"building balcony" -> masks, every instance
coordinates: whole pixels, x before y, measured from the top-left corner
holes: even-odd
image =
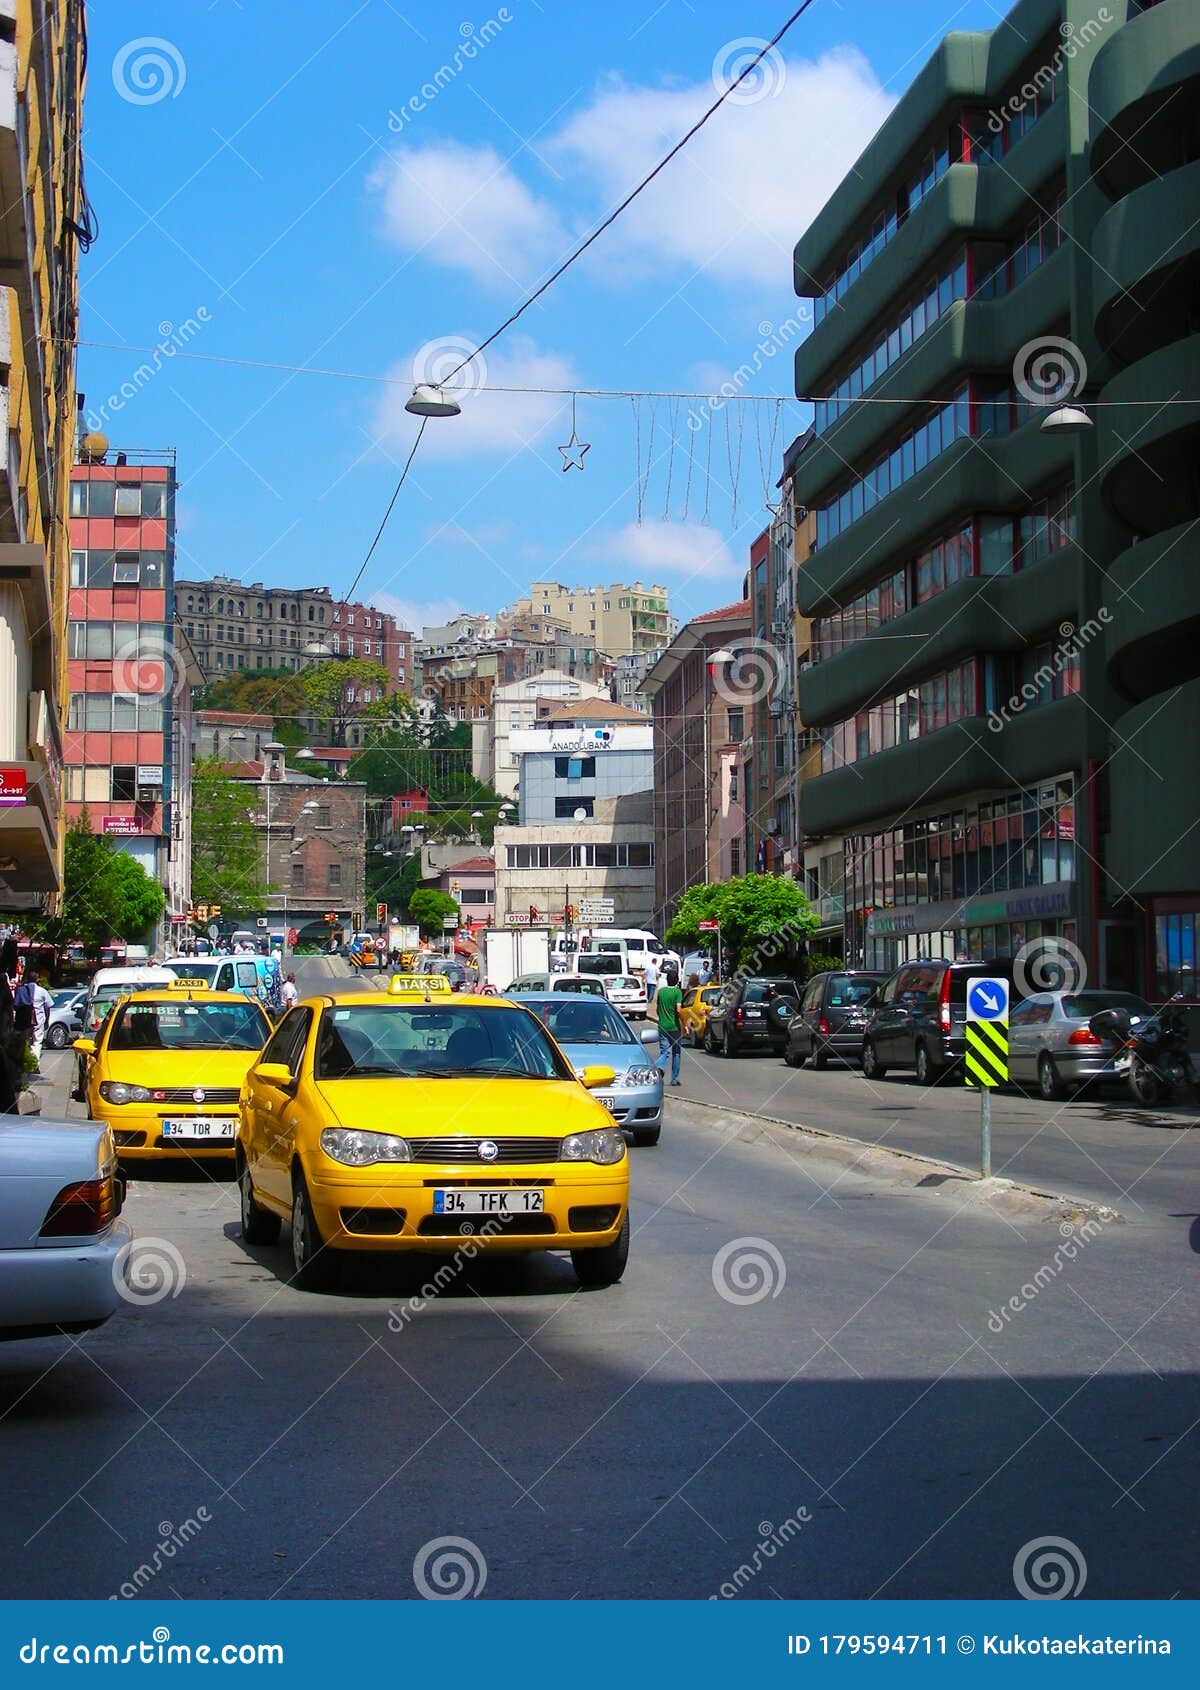
[[[1116,375],[1103,387],[1096,413],[1096,439],[1102,471],[1101,490],[1107,507],[1136,534],[1150,535],[1200,516],[1200,491],[1194,470],[1200,454],[1200,408],[1194,403],[1178,405],[1162,403],[1173,398],[1194,399],[1200,392],[1200,335],[1195,334],[1160,348]]]
[[[1114,724],[1115,744],[1109,774],[1114,797],[1105,858],[1109,879],[1109,895],[1115,898],[1193,892],[1200,883],[1200,827],[1197,823],[1195,792],[1196,745],[1200,742],[1200,681],[1192,681],[1177,692],[1164,712],[1162,699],[1153,699],[1122,716]]]
[[[838,835],[881,828],[932,803],[975,792],[983,793],[1031,783],[1082,765],[1087,718],[1083,699],[1077,696],[1024,713],[994,732],[983,717],[963,721],[805,782],[801,799],[803,823],[807,835]]]
[[[811,554],[797,574],[797,604],[805,616],[819,616],[841,606],[895,563],[915,555],[923,541],[949,531],[956,521],[977,510],[1012,511],[1023,509],[1036,491],[1066,480],[1074,472],[1075,450],[1072,440],[1043,435],[1036,417],[1008,436],[960,439],[902,487],[884,499],[830,543]]]
[[[1120,553],[1108,568],[1105,597],[1112,619],[1106,630],[1106,651],[1109,679],[1128,698],[1142,702],[1175,686],[1185,685],[1200,676],[1200,519],[1173,527]]]
[[[1200,207],[1200,164],[1197,160],[1133,190],[1101,217],[1092,236],[1093,276],[1097,335],[1123,365],[1142,358],[1159,346],[1186,337],[1193,323],[1196,297],[1200,294],[1200,224],[1180,210]]]
[[[799,713],[807,725],[820,726],[846,720],[868,701],[891,696],[926,674],[935,673],[975,653],[1017,652],[1047,631],[1075,618],[1079,599],[1081,560],[1077,546],[1066,547],[1015,575],[983,577],[961,581],[904,615],[884,624],[838,654],[803,671],[799,681]]]
[[[1200,102],[1200,39],[1197,35],[1195,0],[1166,0],[1126,23],[1098,53],[1089,78],[1088,103],[1091,115],[1090,163],[1094,179],[1114,201],[1159,176],[1167,176],[1179,161],[1183,140]]]

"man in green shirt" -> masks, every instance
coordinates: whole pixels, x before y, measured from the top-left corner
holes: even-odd
[[[659,1031],[660,1061],[665,1076],[668,1053],[670,1057],[671,1072],[670,1085],[679,1086],[682,1038],[678,1015],[683,995],[678,985],[678,970],[672,965],[668,965],[665,972],[665,983],[658,986],[652,1003]]]

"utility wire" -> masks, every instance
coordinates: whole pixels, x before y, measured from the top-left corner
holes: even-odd
[[[477,347],[452,370],[446,380],[451,380],[519,319],[616,220],[702,128],[742,82],[756,70],[762,59],[775,48],[814,1],[803,0],[777,32],[655,166],[539,286]]]
[[[350,587],[345,596],[347,600],[352,600],[354,592],[382,536],[394,506],[405,481],[428,422],[428,417],[423,417],[409,453],[386,510],[374,537]]]

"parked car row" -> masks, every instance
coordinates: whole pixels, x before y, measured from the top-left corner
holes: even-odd
[[[930,1085],[959,1070],[964,1052],[968,982],[985,974],[1009,981],[1009,1073],[1013,1083],[1035,1086],[1046,1101],[1056,1101],[1086,1083],[1123,1081],[1118,1037],[1092,1026],[1092,1019],[1103,1009],[1121,1009],[1134,1018],[1151,1016],[1151,1006],[1136,995],[1116,990],[1060,990],[1021,995],[1010,958],[977,962],[922,959],[905,963],[891,973],[854,969],[824,971],[812,977],[800,992],[793,981],[763,976],[701,991],[716,994],[715,1002],[702,1003],[700,991],[688,994],[683,1012],[686,1035],[710,1053],[732,1057],[754,1048],[776,1050],[788,1065],[823,1069],[831,1059],[860,1064],[867,1079],[882,1080],[891,1070],[912,1071],[921,1085]]]

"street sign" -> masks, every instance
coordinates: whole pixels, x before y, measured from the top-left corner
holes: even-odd
[[[578,906],[580,914],[585,915],[615,911],[615,900],[610,897],[599,896],[582,898]]]
[[[527,926],[531,925],[531,916],[526,912],[510,912],[505,915],[504,920],[506,926]]]
[[[1002,1022],[1007,1024],[1009,1004],[1009,983],[1006,979],[997,977],[983,977],[969,979],[967,994],[967,1022]]]
[[[457,931],[459,923],[458,916],[443,916],[442,924],[443,930],[452,932]]]
[[[24,805],[27,799],[27,779],[26,770],[22,767],[9,766],[0,769],[0,806],[13,807]]]
[[[720,931],[720,921],[713,919],[705,919],[699,921],[697,925],[700,931]]]
[[[584,927],[616,925],[615,910],[610,909],[606,911],[590,912],[585,910],[579,915],[576,925]]]

